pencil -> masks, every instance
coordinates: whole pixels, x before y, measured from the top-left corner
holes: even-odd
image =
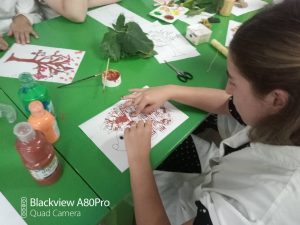
[[[110,58],[108,58],[106,68],[104,75],[103,84],[103,92],[105,89],[106,77],[108,72],[110,60]]]

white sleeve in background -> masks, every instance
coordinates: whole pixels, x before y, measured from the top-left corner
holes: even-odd
[[[2,34],[8,31],[10,25],[12,21],[13,16],[15,16],[15,10],[16,0],[1,0],[0,9],[0,34]]]
[[[35,4],[35,0],[17,0],[16,5],[16,15],[21,14],[23,15],[29,20],[31,24],[34,24],[40,22],[42,19],[42,17],[39,11],[39,9],[36,3]]]

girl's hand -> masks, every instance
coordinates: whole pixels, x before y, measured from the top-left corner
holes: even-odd
[[[8,35],[10,36],[14,35],[16,42],[20,44],[26,44],[30,43],[30,35],[32,35],[36,38],[38,38],[38,36],[36,32],[34,31],[30,22],[25,16],[20,14],[14,18],[9,30]]]
[[[132,94],[122,97],[122,99],[127,100],[128,100],[127,105],[128,106],[134,106],[136,110],[136,112],[132,115],[135,116],[141,113],[147,114],[151,113],[160,107],[163,103],[169,99],[169,90],[170,90],[169,86],[158,86],[160,87],[145,88],[137,89],[133,89],[129,90]]]
[[[1,35],[0,36],[0,50],[7,50],[8,49],[8,45],[6,41],[3,39]]]
[[[146,159],[148,160],[151,147],[152,122],[152,121],[148,120],[145,122],[140,120],[137,124],[133,124],[130,128],[126,128],[124,134],[124,139],[130,165],[135,162],[140,162]]]

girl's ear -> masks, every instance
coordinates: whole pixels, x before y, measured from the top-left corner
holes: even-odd
[[[287,103],[289,98],[289,94],[285,91],[281,89],[275,89],[269,93],[267,98],[268,98],[269,105],[271,109],[272,113],[276,114],[277,113],[286,106]]]

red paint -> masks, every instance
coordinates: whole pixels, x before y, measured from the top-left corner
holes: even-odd
[[[108,69],[107,73],[103,72],[105,73],[105,78],[110,81],[116,81],[120,76],[120,75],[119,71],[115,70],[111,70],[113,69],[109,70]]]
[[[115,122],[117,124],[124,123],[130,120],[128,118],[124,113],[123,115],[116,117]]]
[[[164,18],[168,20],[173,20],[174,18],[174,16],[170,15],[165,15]]]

